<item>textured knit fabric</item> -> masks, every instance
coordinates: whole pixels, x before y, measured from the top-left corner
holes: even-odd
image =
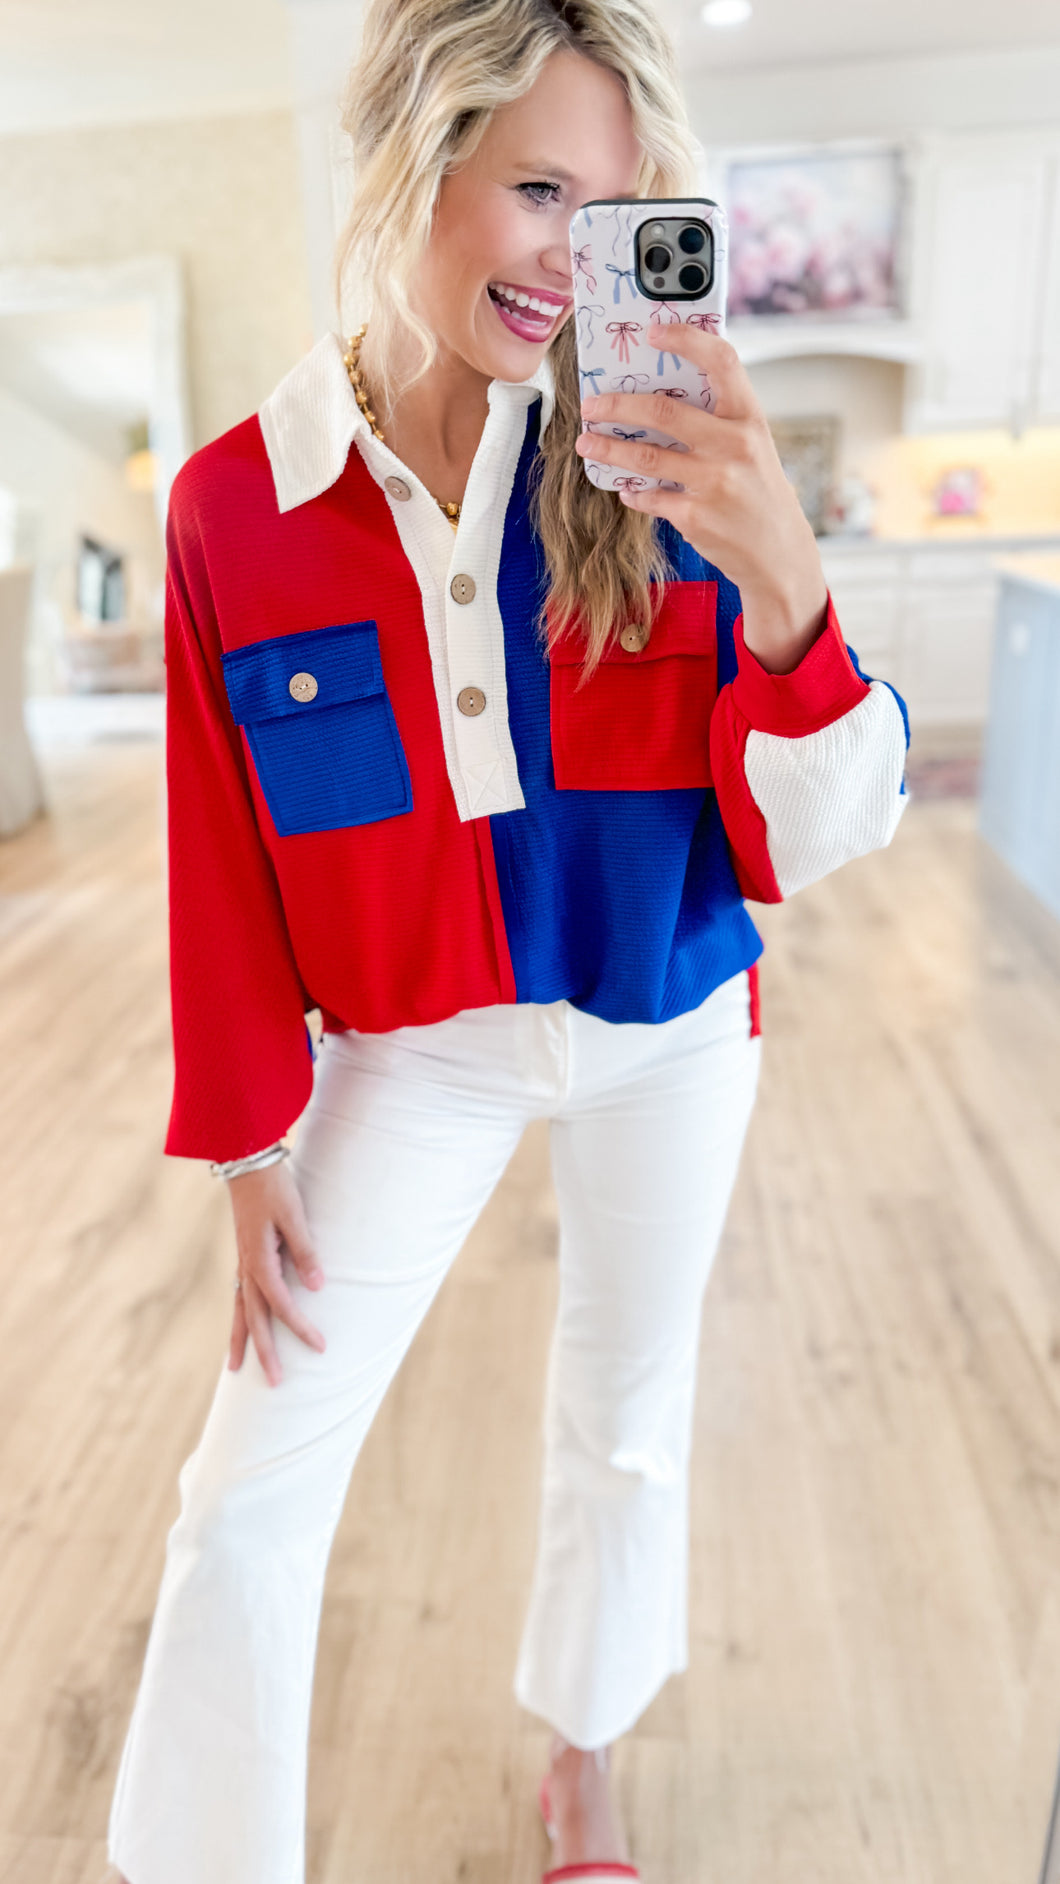
[[[769,675],[744,646],[738,590],[665,522],[659,528],[672,567],[649,643],[639,654],[614,647],[584,686],[578,637],[568,635],[549,658],[534,624],[547,593],[542,548],[530,524],[528,479],[554,401],[548,359],[526,383],[490,382],[488,418],[455,531],[430,492],[370,430],[355,402],[335,335],[326,336],[280,385],[260,412],[190,458],[173,485],[168,530],[167,630],[171,949],[176,1079],[168,1152],[231,1159],[277,1139],[307,1104],[312,1071],[304,1011],[319,1005],[327,1032],[383,1032],[498,1003],[566,1001],[606,1021],[660,1023],[700,1005],[716,986],[755,963],[762,946],[743,899],[775,901],[852,857],[889,842],[904,803],[905,711],[890,687],[861,675],[830,605],[824,630],[791,675]]]

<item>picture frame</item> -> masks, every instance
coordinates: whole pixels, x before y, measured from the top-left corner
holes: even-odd
[[[897,319],[904,315],[904,261],[907,192],[904,151],[895,143],[850,144],[762,148],[730,152],[725,165],[724,200],[730,224],[730,274],[728,312],[730,317],[840,322]]]
[[[825,534],[837,469],[841,426],[836,415],[820,414],[769,420],[770,428],[785,474],[794,487],[803,511],[817,536]]]

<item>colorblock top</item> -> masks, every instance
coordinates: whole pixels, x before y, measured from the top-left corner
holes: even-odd
[[[906,710],[889,684],[863,676],[829,605],[825,629],[792,674],[769,675],[743,644],[738,590],[663,520],[659,526],[674,572],[646,647],[629,631],[582,688],[581,647],[570,635],[549,656],[533,625],[548,584],[541,545],[528,518],[528,477],[554,402],[548,356],[529,381],[489,383],[488,415],[455,530],[423,483],[371,431],[349,387],[339,339],[329,333],[285,378],[258,413],[191,456],[173,484],[167,530],[167,741],[171,970],[176,1079],[166,1150],[174,1155],[230,1160],[274,1142],[305,1108],[313,1078],[305,1012],[319,1006],[326,1030],[387,1031],[492,1003],[565,1000],[610,1022],[660,1022],[699,1005],[722,981],[755,963],[763,947],[743,900],[777,901],[853,857],[889,842],[905,804]]]

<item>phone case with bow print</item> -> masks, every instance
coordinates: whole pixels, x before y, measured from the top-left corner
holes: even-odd
[[[661,391],[675,399],[690,399],[709,412],[714,404],[708,376],[692,362],[651,344],[645,336],[650,321],[657,316],[663,323],[684,322],[715,334],[723,333],[727,274],[727,222],[721,207],[707,198],[593,201],[582,206],[571,219],[570,236],[580,393]],[[704,247],[686,254],[684,266],[706,272],[705,251],[710,251],[709,278],[699,292],[646,291],[652,278],[647,265],[653,227],[668,228],[683,220],[706,227]],[[600,489],[684,489],[680,480],[650,476],[586,457],[583,462],[587,476]],[[668,433],[604,420],[583,423],[582,430],[673,448],[676,460],[686,449]]]

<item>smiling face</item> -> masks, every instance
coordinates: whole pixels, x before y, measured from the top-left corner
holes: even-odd
[[[584,202],[634,192],[642,156],[624,87],[618,76],[578,53],[564,50],[550,56],[530,91],[493,114],[477,150],[465,164],[442,179],[430,240],[418,271],[414,297],[416,310],[437,336],[441,349],[457,356],[487,379],[522,380],[530,376],[573,309],[569,232],[570,217]]]

